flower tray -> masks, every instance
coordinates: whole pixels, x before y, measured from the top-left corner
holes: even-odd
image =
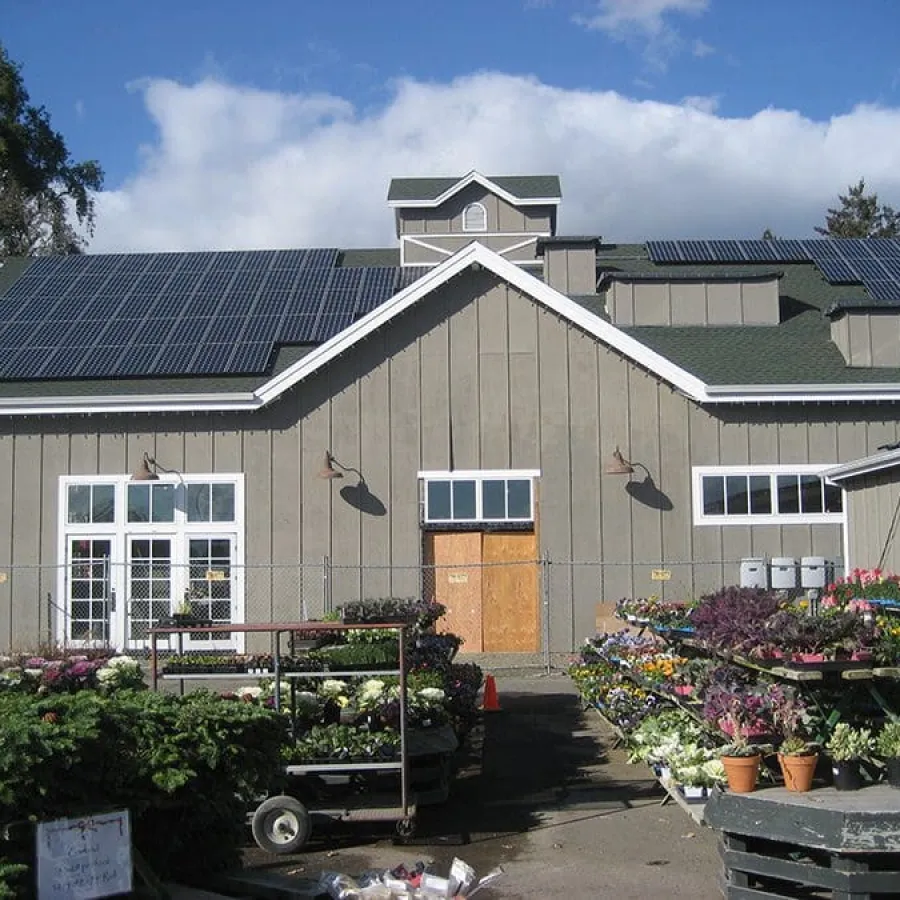
[[[783,659],[779,661],[773,661],[782,667],[791,670],[806,671],[837,672],[872,668],[873,660],[831,660],[807,662],[796,660]]]

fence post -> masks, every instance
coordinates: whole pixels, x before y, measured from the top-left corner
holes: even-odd
[[[551,671],[551,649],[550,645],[551,637],[550,612],[550,573],[551,561],[549,555],[546,550],[541,560],[543,613],[544,625],[544,652],[545,674],[549,675]]]
[[[326,615],[330,614],[332,610],[331,599],[331,591],[330,562],[327,553],[323,558],[323,610]]]

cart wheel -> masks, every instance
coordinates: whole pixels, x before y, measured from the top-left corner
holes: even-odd
[[[416,829],[416,822],[412,817],[399,820],[396,824],[396,833],[402,838],[409,838],[415,835]]]
[[[297,852],[308,840],[311,832],[311,822],[308,810],[299,800],[286,795],[278,795],[267,799],[258,807],[253,815],[251,827],[254,840],[261,849],[274,854],[289,854]]]

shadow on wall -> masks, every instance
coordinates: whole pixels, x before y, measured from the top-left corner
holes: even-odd
[[[648,507],[663,511],[673,510],[673,503],[666,493],[659,489],[648,472],[642,481],[629,481],[624,489],[635,500]]]
[[[347,503],[364,514],[377,517],[385,516],[387,511],[384,504],[376,495],[372,494],[364,480],[360,480],[356,485],[346,485],[340,489],[340,495]]]

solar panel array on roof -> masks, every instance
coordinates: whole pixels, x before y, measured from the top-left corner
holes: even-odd
[[[0,379],[16,380],[240,374],[261,374],[269,368],[277,345],[324,342],[425,273],[426,269],[382,267],[337,268],[338,249],[321,248],[308,250],[248,251],[48,257],[37,258],[0,298]]]
[[[788,262],[813,262],[831,284],[863,284],[874,300],[890,303],[900,301],[900,238],[868,238],[863,239],[759,240],[722,241],[714,240],[650,241],[647,246],[651,261],[658,263],[687,263],[702,264],[756,262],[765,263]]]

